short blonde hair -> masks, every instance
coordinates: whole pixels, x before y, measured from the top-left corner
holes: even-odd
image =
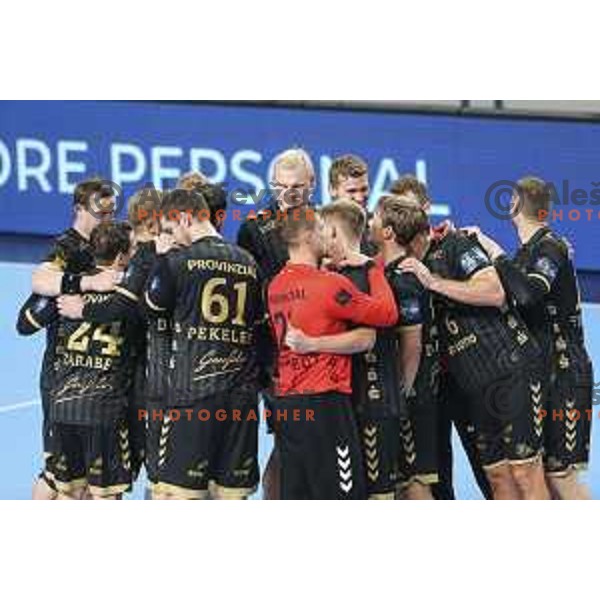
[[[182,174],[178,180],[176,186],[177,188],[184,189],[190,191],[194,189],[198,186],[208,184],[208,179],[201,172],[197,171],[189,171],[189,172]]]
[[[552,193],[551,188],[542,178],[529,175],[518,180],[516,184],[516,192],[522,205],[521,208],[525,217],[536,220],[545,220],[540,218],[540,215],[547,215],[550,210],[550,206],[552,202]]]
[[[327,205],[320,209],[319,214],[324,220],[333,219],[337,221],[344,229],[348,236],[360,240],[364,232],[367,220],[366,214],[362,207],[353,201],[342,199]]]
[[[311,159],[308,153],[301,148],[292,148],[284,151],[277,155],[272,161],[269,175],[270,181],[274,181],[277,167],[292,168],[302,167],[307,172],[311,186],[314,185],[315,179],[315,170]]]

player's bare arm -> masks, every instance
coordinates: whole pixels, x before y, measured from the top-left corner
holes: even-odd
[[[503,286],[496,270],[492,267],[488,267],[479,271],[466,281],[459,281],[442,278],[432,274],[428,268],[421,262],[413,258],[409,258],[402,263],[402,271],[411,272],[417,276],[422,285],[431,291],[445,296],[457,302],[478,306],[487,306],[500,308],[505,304],[506,298]]]
[[[58,297],[57,302],[58,309],[61,316],[71,319],[79,319],[83,318],[83,312],[85,305],[85,301],[81,295],[62,295]]]
[[[115,287],[121,281],[122,274],[113,270],[106,270],[95,275],[88,275],[80,276],[67,274],[59,270],[53,265],[49,263],[42,263],[34,272],[32,276],[32,288],[34,293],[44,296],[51,297],[56,297],[63,293],[70,291],[79,291],[84,292],[88,291],[105,292],[113,291]]]
[[[388,283],[383,270],[373,266],[369,271],[369,287],[371,294],[362,293],[350,282],[340,276],[340,289],[333,301],[329,301],[329,311],[338,318],[358,324],[379,327],[385,327],[395,325],[398,319],[398,311],[393,293]]]
[[[485,234],[477,227],[467,227],[462,230],[476,236],[479,243],[487,253],[492,261],[505,254],[504,249],[493,239]]]
[[[400,350],[399,357],[399,366],[403,375],[404,386],[407,391],[412,389],[419,369],[422,351],[422,325],[415,325],[408,327],[401,327],[399,330]]]
[[[369,328],[359,328],[346,332],[334,335],[315,337],[308,336],[299,329],[289,326],[285,340],[286,343],[292,350],[301,354],[312,353],[347,354],[354,354],[368,351],[372,349],[375,343],[376,337],[376,330]]]

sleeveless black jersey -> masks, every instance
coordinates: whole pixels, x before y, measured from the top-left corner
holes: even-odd
[[[434,306],[440,335],[440,348],[450,373],[461,386],[474,393],[495,381],[539,358],[540,350],[519,313],[509,305],[504,310],[493,307],[481,307],[459,303],[440,295],[436,297]],[[448,279],[466,281],[479,271],[492,266],[491,261],[475,237],[460,231],[451,231],[442,237],[433,239],[424,261],[432,273]]]
[[[156,402],[165,397],[167,386],[167,373],[171,350],[171,331],[170,320],[166,318],[158,318],[150,312],[147,319],[139,321],[140,333],[134,359],[136,364],[134,390],[135,400]],[[95,323],[106,323],[116,319],[135,317],[142,311],[141,301],[146,284],[156,258],[154,241],[139,243],[134,255],[131,259],[121,282],[115,289],[115,293],[109,302],[100,304],[94,303],[87,303],[82,314],[85,319]]]
[[[577,276],[573,261],[572,250],[567,241],[553,232],[547,226],[535,233],[518,251],[512,261],[503,256],[495,262],[508,295],[519,309],[532,333],[540,343],[552,377],[571,378],[574,384],[579,376],[590,371],[591,363],[585,347]]]
[[[194,242],[191,246],[159,257],[146,287],[146,300],[149,308],[161,316],[172,317],[173,327],[172,352],[169,373],[170,389],[168,404],[175,406],[190,405],[199,400],[213,396],[255,396],[258,386],[257,331],[264,321],[264,310],[255,261],[246,251],[217,237],[205,237]]]

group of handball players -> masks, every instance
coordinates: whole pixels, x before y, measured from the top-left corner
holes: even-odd
[[[151,499],[246,499],[259,485],[258,428],[263,419],[273,439],[273,450],[261,478],[265,499],[453,499],[452,426],[457,432],[483,496],[489,499],[585,499],[590,493],[578,477],[589,458],[593,368],[585,348],[578,286],[571,247],[549,227],[551,187],[537,177],[525,176],[514,185],[511,216],[521,245],[513,257],[477,228],[446,221],[433,227],[428,217],[431,201],[426,185],[410,174],[401,177],[366,211],[370,193],[367,163],[352,154],[334,159],[329,174],[330,203],[320,207],[314,202],[315,172],[308,153],[296,147],[276,156],[269,172],[270,203],[245,215],[235,245],[219,233],[232,212],[224,189],[197,172],[186,173],[171,191],[142,188],[128,200],[127,222],[117,222],[114,190],[98,177],[79,182],[74,191],[72,226],[59,236],[32,278],[32,293],[19,312],[17,329],[23,336],[46,330],[46,345],[41,370],[44,466],[32,489],[34,499],[121,499],[144,467]]]

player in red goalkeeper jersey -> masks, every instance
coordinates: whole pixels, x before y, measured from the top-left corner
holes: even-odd
[[[396,323],[398,316],[393,294],[386,281],[383,271],[373,265],[369,272],[369,285],[372,295],[363,294],[346,278],[336,273],[319,270],[319,263],[324,254],[323,224],[312,208],[294,210],[282,224],[282,236],[288,247],[290,260],[268,287],[268,307],[277,342],[278,355],[275,412],[275,425],[280,443],[282,470],[281,490],[283,499],[356,499],[367,498],[359,439],[351,403],[351,358],[350,354],[296,353],[284,344],[288,326],[300,329],[309,336],[319,337],[338,334],[347,331],[350,323],[378,326],[389,326]]]

